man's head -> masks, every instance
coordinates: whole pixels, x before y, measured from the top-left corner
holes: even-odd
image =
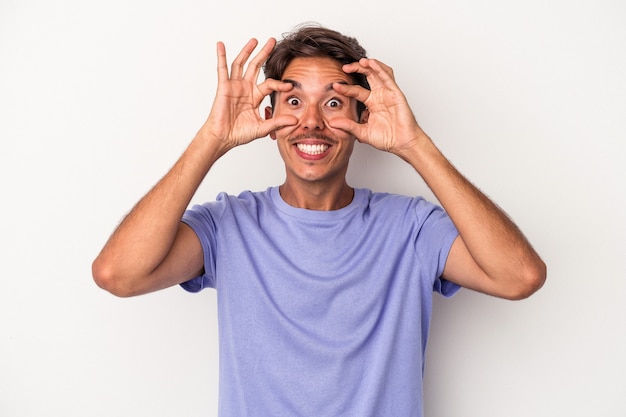
[[[305,57],[325,57],[333,59],[342,64],[347,64],[355,62],[362,58],[366,57],[366,52],[356,39],[342,34],[336,31],[316,25],[304,25],[285,35],[277,45],[264,65],[264,71],[266,78],[281,80],[285,69],[294,58]],[[369,85],[365,76],[354,72],[351,77],[357,85],[369,89]],[[359,117],[365,108],[365,104],[358,102],[357,111]],[[275,94],[271,94],[271,101],[273,107]]]

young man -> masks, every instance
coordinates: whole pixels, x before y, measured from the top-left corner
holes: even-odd
[[[217,289],[220,333],[220,416],[421,416],[423,359],[428,331],[433,290],[451,296],[460,286],[507,299],[525,298],[541,287],[545,279],[545,265],[509,217],[455,170],[419,126],[388,65],[367,57],[356,40],[329,29],[311,26],[299,28],[277,44],[273,38],[248,62],[258,42],[250,40],[228,69],[224,44],[217,43],[219,88],[209,118],[172,169],[133,209],[111,237],[92,266],[97,284],[119,296],[137,295],[179,284],[191,292],[210,286]],[[245,192],[237,196],[219,195],[216,201],[187,210],[190,200],[215,161],[234,147],[268,135],[276,141],[287,172],[283,185],[260,192]],[[345,178],[355,140],[395,154],[413,166],[437,197],[444,209],[424,200],[351,188]],[[259,105],[270,94],[272,105],[261,119]],[[264,63],[267,79],[257,86],[257,78]]]

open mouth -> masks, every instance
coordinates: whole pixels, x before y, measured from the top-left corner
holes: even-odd
[[[310,155],[319,155],[325,153],[331,145],[325,144],[313,144],[299,143],[295,145],[299,151],[305,154]]]

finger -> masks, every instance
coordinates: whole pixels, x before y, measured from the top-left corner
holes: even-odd
[[[298,120],[296,117],[289,115],[282,115],[284,116],[273,117],[262,121],[259,126],[259,137],[267,136],[271,132],[290,126],[294,126],[298,124]]]
[[[369,59],[368,62],[369,66],[376,71],[382,70],[383,72],[393,79],[395,78],[393,68],[376,59]]]
[[[350,85],[339,83],[333,83],[333,90],[337,91],[338,93],[347,97],[354,98],[359,101],[363,103],[370,97],[371,91],[361,86],[357,85]]]
[[[231,69],[231,79],[238,79],[243,77],[243,69],[246,62],[256,47],[258,43],[257,39],[251,38],[248,42],[240,52],[235,59],[232,64]]]
[[[250,62],[244,76],[245,79],[251,81],[255,82],[258,78],[261,69],[263,65],[273,50],[276,44],[276,38],[269,38],[268,40],[259,52]]]
[[[366,77],[369,79],[367,80],[374,79],[382,83],[385,87],[394,89],[397,88],[397,83],[396,85],[393,69],[389,66],[377,60],[373,59],[362,59],[364,65],[371,69],[370,75]]]
[[[285,92],[289,91],[293,88],[293,84],[279,81],[272,79],[267,79],[257,86],[258,90],[260,94],[255,93],[255,102],[258,106],[265,97],[275,92]]]
[[[341,130],[346,132],[356,137],[360,142],[365,137],[366,131],[366,127],[362,124],[360,124],[348,118],[343,117],[339,117],[328,120],[328,125],[332,128]]]
[[[221,42],[217,42],[217,59],[218,63],[217,67],[218,77],[218,82],[220,82],[228,79],[228,67],[226,58],[226,54],[225,45]]]
[[[359,73],[366,76],[371,86],[382,85],[389,87],[395,86],[395,79],[393,69],[387,65],[374,59],[363,58],[358,62],[344,65],[343,70],[347,73]]]
[[[259,90],[263,96],[267,96],[273,92],[285,92],[289,91],[294,88],[292,83],[284,82],[272,79],[267,79],[258,85]]]

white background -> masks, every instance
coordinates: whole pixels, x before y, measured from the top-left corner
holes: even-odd
[[[436,1],[319,1],[310,3],[242,1],[237,2],[128,0],[84,1],[0,0],[0,415],[4,417],[47,416],[215,416],[217,392],[217,339],[214,290],[191,295],[178,288],[132,299],[118,299],[97,288],[91,278],[90,263],[123,215],[169,168],[205,120],[215,92],[215,42],[225,40],[231,60],[249,37],[277,37],[303,21],[315,21],[357,37],[373,56],[391,65],[420,122],[453,163],[512,216],[546,261],[550,273],[544,289],[526,301],[508,302],[464,290],[450,300],[437,297],[427,357],[425,405],[427,417],[626,416],[626,287],[624,206],[626,202],[626,5],[620,0]],[[283,167],[272,140],[264,139],[234,150],[217,163],[193,202],[213,199],[218,191],[260,190],[283,181]],[[355,152],[349,178],[351,185],[432,197],[420,178],[401,160],[360,144]]]

